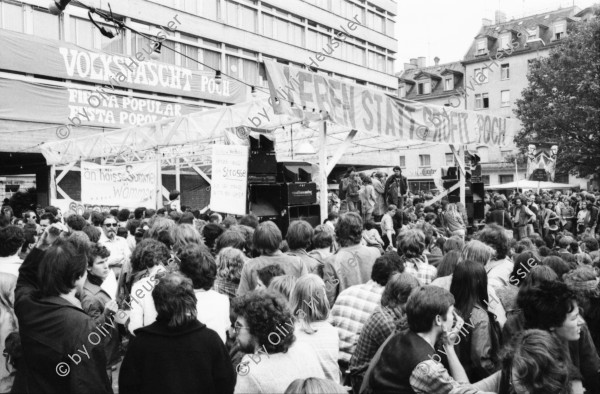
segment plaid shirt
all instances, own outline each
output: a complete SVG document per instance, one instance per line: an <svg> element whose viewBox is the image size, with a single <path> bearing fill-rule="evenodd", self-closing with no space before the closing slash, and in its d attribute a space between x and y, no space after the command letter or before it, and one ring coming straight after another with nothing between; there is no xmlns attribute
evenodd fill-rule
<svg viewBox="0 0 600 394"><path fill-rule="evenodd" d="M405 317L400 310L387 307L378 307L364 325L357 343L356 348L350 361L350 371L358 373L361 377L365 373L372 359L379 348L391 334L395 331L398 324L402 325L401 329L408 328Z"/></svg>
<svg viewBox="0 0 600 394"><path fill-rule="evenodd" d="M380 306L380 302L384 287L370 279L367 283L350 287L340 293L331 311L330 323L338 329L340 340L340 349L339 358L345 362L349 362L355 348L361 330L371 314Z"/></svg>
<svg viewBox="0 0 600 394"><path fill-rule="evenodd" d="M484 392L480 391L468 384L460 383L454 380L449 374L442 364L432 360L427 360L418 364L410 376L410 384L415 393L420 394L483 394Z"/></svg>
<svg viewBox="0 0 600 394"><path fill-rule="evenodd" d="M437 276L437 268L429 264L426 256L419 256L421 257L409 258L404 259L405 268L404 272L408 273L414 276L423 285L429 285Z"/></svg>

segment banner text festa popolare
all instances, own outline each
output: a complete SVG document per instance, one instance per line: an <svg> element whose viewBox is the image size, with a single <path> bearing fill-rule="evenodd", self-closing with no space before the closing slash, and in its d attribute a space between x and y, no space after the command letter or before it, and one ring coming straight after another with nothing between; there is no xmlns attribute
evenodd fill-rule
<svg viewBox="0 0 600 394"><path fill-rule="evenodd" d="M332 122L365 132L396 137L401 140L450 144L469 144L473 143L500 146L513 144L514 135L520 126L518 120L470 111L452 109L399 99L388 95L384 92L370 89L360 85L348 83L301 69L270 61L265 62L271 96L280 98L273 103L276 113L294 115L301 117L303 109L322 111L328 112Z"/></svg>

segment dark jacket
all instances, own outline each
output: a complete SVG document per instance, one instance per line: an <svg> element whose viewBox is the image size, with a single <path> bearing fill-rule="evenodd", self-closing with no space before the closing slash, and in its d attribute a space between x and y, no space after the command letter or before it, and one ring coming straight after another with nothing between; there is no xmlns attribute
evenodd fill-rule
<svg viewBox="0 0 600 394"><path fill-rule="evenodd" d="M402 209L398 209L395 214L392 218L395 232L398 234L400 229L405 225L406 225L411 222L410 221L410 217Z"/></svg>
<svg viewBox="0 0 600 394"><path fill-rule="evenodd" d="M236 382L236 375L227 350L218 334L196 320L184 326L176 328L169 328L164 320L158 320L151 325L137 329L134 338L130 343L121 367L119 378L119 394L138 393L155 393L159 394L176 393L189 393L222 394L233 393Z"/></svg>
<svg viewBox="0 0 600 394"><path fill-rule="evenodd" d="M506 210L502 209L495 209L489 212L486 218L486 223L489 224L494 223L504 227L506 229L513 229L513 224L509 214Z"/></svg>
<svg viewBox="0 0 600 394"><path fill-rule="evenodd" d="M422 338L412 331L408 330L399 333L393 334L386 344L382 345L383 349L381 351L379 360L375 361L371 375L364 378L368 380L367 384L374 393L382 394L393 393L414 393L410 381L411 374L418 364L422 362L430 359L430 355L436 351Z"/></svg>
<svg viewBox="0 0 600 394"><path fill-rule="evenodd" d="M83 310L91 317L93 318L97 325L101 326L104 331L109 333L106 337L104 346L107 360L109 366L117 364L120 359L120 337L118 328L118 324L114 321L115 315L111 316L104 312L106 303L111 302L111 298L100 286L90 283L88 274L88 279L85 284L81 300Z"/></svg>
<svg viewBox="0 0 600 394"><path fill-rule="evenodd" d="M19 321L19 330L23 354L12 391L14 393L112 393L106 369L106 359L102 344L102 335L96 331L96 323L82 310L61 297L41 297L37 289L37 270L45 252L34 248L26 258L20 269L15 292L15 313ZM68 371L65 376L58 376ZM98 341L100 345L94 345Z"/></svg>
<svg viewBox="0 0 600 394"><path fill-rule="evenodd" d="M394 174L386 180L385 188L386 198L386 202L389 204L393 204L399 206L398 202L400 197L404 196L408 190L407 178L401 175L398 181L400 188L400 194L398 194L398 188L395 183L398 178Z"/></svg>

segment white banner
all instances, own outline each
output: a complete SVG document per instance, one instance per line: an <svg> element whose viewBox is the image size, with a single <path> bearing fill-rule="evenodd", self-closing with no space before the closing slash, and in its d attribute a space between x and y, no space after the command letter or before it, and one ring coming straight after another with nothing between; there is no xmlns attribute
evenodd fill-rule
<svg viewBox="0 0 600 394"><path fill-rule="evenodd" d="M521 128L518 120L496 116L476 111L468 111L425 104L396 98L384 92L321 75L295 67L266 60L265 63L271 98L277 98L274 107L275 113L301 117L305 111L312 111L328 113L331 120L337 124L363 132L395 137L403 141L432 142L443 144L483 144L491 146L502 146L512 144L515 133Z"/></svg>
<svg viewBox="0 0 600 394"><path fill-rule="evenodd" d="M248 146L213 144L212 169L211 198L210 209L213 211L241 215L246 214L247 175L248 165Z"/></svg>
<svg viewBox="0 0 600 394"><path fill-rule="evenodd" d="M117 206L124 208L130 208L143 207L152 208L156 207L156 164L151 162L116 166L101 165L81 161L81 200L82 204Z"/></svg>

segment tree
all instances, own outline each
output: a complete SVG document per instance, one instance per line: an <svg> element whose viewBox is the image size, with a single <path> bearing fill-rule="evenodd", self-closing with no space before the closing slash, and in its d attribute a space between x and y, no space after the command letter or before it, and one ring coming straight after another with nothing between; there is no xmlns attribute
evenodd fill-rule
<svg viewBox="0 0 600 394"><path fill-rule="evenodd" d="M557 172L568 172L582 176L600 172L600 7L594 10L595 17L586 22L576 23L573 29L561 44L551 49L549 57L533 60L528 75L529 85L522 93L522 99L517 100L515 112L523 124L523 130L516 135L515 141L521 152L525 152L528 144L539 142L552 142L558 144Z"/></svg>

